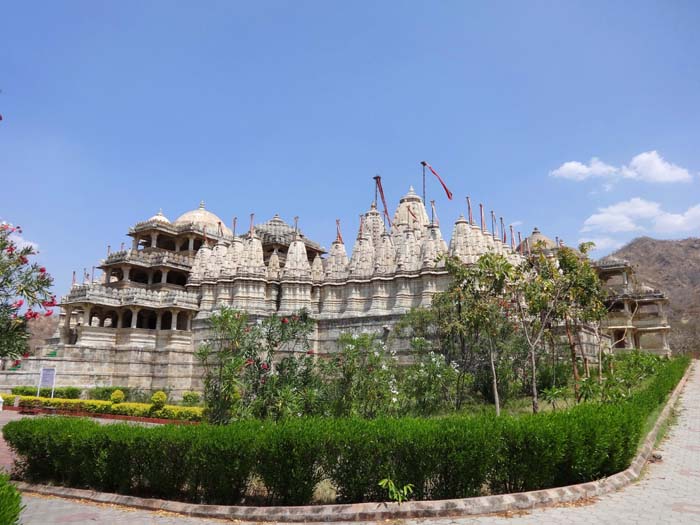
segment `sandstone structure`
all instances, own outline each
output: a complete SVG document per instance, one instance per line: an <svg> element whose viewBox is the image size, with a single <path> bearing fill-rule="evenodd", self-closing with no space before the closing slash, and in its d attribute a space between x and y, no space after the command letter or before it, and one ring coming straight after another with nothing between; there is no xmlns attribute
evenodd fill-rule
<svg viewBox="0 0 700 525"><path fill-rule="evenodd" d="M14 386L36 384L40 367L55 367L59 385L84 387L119 385L146 390L167 389L175 399L187 390L201 390L201 373L194 353L208 334L208 317L223 305L246 311L255 319L273 314L286 315L305 309L317 323L311 340L316 354L334 353L340 333L366 331L387 335L395 323L413 307L429 306L435 293L446 288L449 277L439 256L449 254L471 264L486 252L500 253L516 265L522 260L522 252L536 246L555 251L559 245L536 230L516 247L512 229L509 244L502 221L499 232L493 213L490 232L486 227L482 208L480 224L461 215L453 225L449 244L444 238L434 213L430 219L422 199L411 189L401 199L391 221L386 221L374 202L360 218L357 234L349 251L339 229L329 250L304 236L297 223L289 225L276 215L263 224L251 225L245 234L237 234L213 213L203 204L171 221L160 212L130 228L131 246L109 254L99 265L104 277L98 282L91 278L75 283L61 302L62 313L54 339L14 370L0 370L0 391ZM646 328L639 326L623 336L626 345L645 342L646 338L635 338ZM593 340L587 329L581 338L584 354L597 355L587 349ZM609 328L617 335L618 325L610 321ZM605 279L609 272L603 264L599 269ZM663 329L661 348L667 348Z"/></svg>
<svg viewBox="0 0 700 525"><path fill-rule="evenodd" d="M349 251L339 230L328 251L303 235L297 224L289 225L277 215L263 224L251 225L248 232L239 236L203 205L171 221L161 212L129 229L132 247L108 254L98 267L104 272L101 281L76 282L61 302L62 312L56 336L35 357L25 360L19 370L0 372L0 388L36 383L40 366L55 366L61 386L123 385L148 390L166 388L177 398L184 390L201 390L200 376L194 352L208 334L207 321L212 312L224 305L247 311L251 316L287 315L305 308L316 322L312 343L319 354L334 352L340 332L366 330L386 335L401 316L415 306L428 306L434 293L445 288L449 276L438 256L449 253L470 264L486 251L502 254L516 264L520 259L512 237L508 244L502 227L499 233L493 220L491 232L486 229L482 212L480 225L461 216L453 225L449 246L436 220L430 220L422 199L411 189L401 199L389 227L374 202L368 211L360 216L359 230Z"/></svg>

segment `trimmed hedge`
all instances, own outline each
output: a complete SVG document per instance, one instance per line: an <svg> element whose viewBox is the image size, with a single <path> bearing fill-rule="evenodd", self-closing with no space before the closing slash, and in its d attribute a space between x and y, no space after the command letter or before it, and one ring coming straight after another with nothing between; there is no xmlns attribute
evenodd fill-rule
<svg viewBox="0 0 700 525"><path fill-rule="evenodd" d="M19 525L19 517L22 509L20 492L10 483L9 476L0 471L0 525Z"/></svg>
<svg viewBox="0 0 700 525"><path fill-rule="evenodd" d="M491 415L367 420L351 419L292 419L281 422L244 421L221 427L205 425L143 427L123 424L101 425L89 420L70 418L37 418L9 422L3 429L6 440L18 455L25 480L135 495L216 504L237 504L243 502L248 482L255 478L264 483L270 503L299 505L309 503L319 480L328 478L336 488L339 502L378 501L387 496L378 486L379 479L390 478L399 486L412 482L417 499L441 499L538 489L584 482L610 475L627 467L636 453L647 420L681 378L690 360L682 358L662 363L644 388L623 402L606 404L586 403L564 412L497 418Z"/></svg>
<svg viewBox="0 0 700 525"><path fill-rule="evenodd" d="M54 408L58 410L99 414L109 414L189 421L202 421L203 408L198 407L187 407L167 405L157 410L153 405L145 403L113 403L109 401L49 398L29 396L20 396L19 406L23 408ZM6 403L13 404L15 396L2 395Z"/></svg>
<svg viewBox="0 0 700 525"><path fill-rule="evenodd" d="M75 387L56 387L54 390L54 398L74 399L78 399L82 393L82 389ZM37 396L37 387L25 386L18 386L11 389L12 394L23 396ZM50 397L52 389L50 388L41 388L39 392L40 397Z"/></svg>

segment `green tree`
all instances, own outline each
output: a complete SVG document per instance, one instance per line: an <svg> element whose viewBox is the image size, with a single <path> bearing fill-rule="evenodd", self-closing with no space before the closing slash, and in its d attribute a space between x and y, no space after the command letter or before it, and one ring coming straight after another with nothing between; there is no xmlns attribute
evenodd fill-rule
<svg viewBox="0 0 700 525"><path fill-rule="evenodd" d="M514 274L511 284L512 301L517 313L516 318L528 347L532 406L533 413L539 412L539 401L537 376L539 356L545 349L546 336L556 321L560 317L569 284L564 278L554 255L542 246L535 246L530 256L525 259Z"/></svg>
<svg viewBox="0 0 700 525"><path fill-rule="evenodd" d="M399 331L409 328L413 336L427 341L431 349L440 354L457 372L454 400L454 408L459 409L465 401L470 374L486 366L491 378L491 389L497 414L500 414L501 405L499 392L498 363L504 356L514 335L514 329L508 288L515 268L502 256L497 254L483 254L475 265L466 265L457 258L445 258L445 266L450 276L450 282L446 290L435 294L430 308L413 310L399 326Z"/></svg>
<svg viewBox="0 0 700 525"><path fill-rule="evenodd" d="M27 322L40 316L50 316L53 312L52 308L56 306L55 297L49 293L53 280L44 267L29 261L30 257L36 255L36 251L32 245L19 246L15 237L23 232L20 227L2 223L0 227L0 358L16 359L27 351L29 335L27 328Z"/></svg>
<svg viewBox="0 0 700 525"><path fill-rule="evenodd" d="M605 298L606 292L595 269L586 255L595 244L589 242L580 244L578 252L570 248L562 247L557 252L558 265L567 284L566 293L560 313L564 323L571 355L573 372L575 376L575 388L577 400L580 396L577 360L577 346L580 352L581 359L584 363L587 380L589 375L587 358L580 338L584 324L594 329L597 348L597 354L598 364L602 363L602 347L599 335L600 323L606 316ZM598 382L602 383L602 373L599 365Z"/></svg>
<svg viewBox="0 0 700 525"><path fill-rule="evenodd" d="M278 418L290 415L300 406L295 384L290 384L291 378L300 378L304 375L299 369L306 365L291 362L299 360L308 361L307 352L309 348L308 337L313 328L313 322L304 311L286 318L274 315L252 324L248 314L224 307L209 318L212 335L197 351L197 357L203 367L204 397L208 420L215 424L226 424L234 415ZM285 351L286 356L278 360L277 354Z"/></svg>

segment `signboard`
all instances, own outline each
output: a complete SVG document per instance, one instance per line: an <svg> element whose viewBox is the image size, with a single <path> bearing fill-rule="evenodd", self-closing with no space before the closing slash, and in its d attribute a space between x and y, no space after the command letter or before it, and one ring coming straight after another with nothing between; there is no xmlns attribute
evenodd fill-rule
<svg viewBox="0 0 700 525"><path fill-rule="evenodd" d="M37 390L37 396L39 396L40 390L42 388L51 388L51 398L55 397L54 396L56 369L54 368L43 368L43 366L40 370L39 384Z"/></svg>

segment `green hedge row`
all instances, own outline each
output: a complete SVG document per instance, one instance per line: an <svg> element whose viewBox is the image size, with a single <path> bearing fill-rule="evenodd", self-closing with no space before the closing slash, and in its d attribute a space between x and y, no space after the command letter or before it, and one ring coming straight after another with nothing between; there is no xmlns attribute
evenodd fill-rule
<svg viewBox="0 0 700 525"><path fill-rule="evenodd" d="M189 421L201 421L203 412L202 407L189 407L166 405L159 409L155 409L152 404L144 403L113 403L109 401L51 398L47 398L31 396L20 396L19 406L23 408L54 408L58 410L77 412L85 412L97 414L110 414ZM13 404L17 396L1 394L5 403L9 405Z"/></svg>
<svg viewBox="0 0 700 525"><path fill-rule="evenodd" d="M54 397L68 399L78 399L82 393L82 389L75 387L56 387L54 390ZM11 392L13 395L28 396L37 396L37 387L25 386L12 387ZM41 388L39 392L40 397L51 397L52 388Z"/></svg>
<svg viewBox="0 0 700 525"><path fill-rule="evenodd" d="M20 513L22 509L20 492L11 484L8 476L0 471L0 525L18 525Z"/></svg>
<svg viewBox="0 0 700 525"><path fill-rule="evenodd" d="M100 425L88 420L57 418L26 419L5 424L4 437L21 459L24 479L119 493L216 504L234 504L242 502L250 479L256 478L264 484L270 504L309 504L318 481L325 478L333 483L340 502L385 501L386 493L377 485L382 478L392 478L399 486L412 482L416 499L460 498L482 494L531 490L589 481L626 469L636 452L646 420L679 381L688 364L687 358L665 362L643 390L622 402L611 404L584 404L564 412L513 417L461 416L427 419L410 418L371 420L345 419L292 419L281 422L244 421L225 426L163 426L147 428L130 425Z"/></svg>

